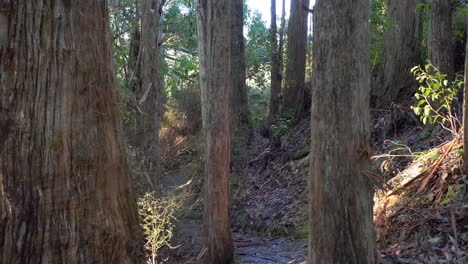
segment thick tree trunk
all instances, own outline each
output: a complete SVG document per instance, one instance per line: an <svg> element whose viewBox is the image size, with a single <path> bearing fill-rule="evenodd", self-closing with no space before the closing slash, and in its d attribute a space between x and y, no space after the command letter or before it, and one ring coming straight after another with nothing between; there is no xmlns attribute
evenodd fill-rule
<svg viewBox="0 0 468 264"><path fill-rule="evenodd" d="M200 62L200 78L202 98L202 113L205 136L205 164L204 217L206 237L205 241L207 250L206 263L220 264L233 262L233 245L229 215L229 180L231 120L230 111L230 105L232 84L230 56L230 47L231 25L230 12L231 4L229 0L198 0L197 20L198 26L198 38Z"/></svg>
<svg viewBox="0 0 468 264"><path fill-rule="evenodd" d="M309 7L309 0L292 0L291 2L290 17L288 27L287 59L285 84L283 95L282 113L287 116L290 115L295 118L298 118L303 109L302 105L304 94L305 76L307 41L307 21L308 13L303 7Z"/></svg>
<svg viewBox="0 0 468 264"><path fill-rule="evenodd" d="M465 174L467 174L468 172L468 104L468 51L468 32L467 35L465 53L465 59L464 80L464 96L463 101L464 99L463 106L463 119L464 135L463 133L464 141L464 166ZM467 23L468 25L468 20Z"/></svg>
<svg viewBox="0 0 468 264"><path fill-rule="evenodd" d="M311 155L309 233L309 263L374 263L375 233L373 222L373 187L370 181L363 173L369 169L369 18L369 0L344 1L338 0L317 0L314 10L314 45L312 114L311 133Z"/></svg>
<svg viewBox="0 0 468 264"><path fill-rule="evenodd" d="M160 152L159 133L161 120L162 104L162 90L159 84L159 70L158 72L159 58L158 54L160 15L159 10L160 4L160 0L145 0L142 2L141 19L141 26L142 30L141 37L141 69L142 89L143 93L139 103L142 104L144 115L141 119L142 124L140 124L143 131L144 145L146 149L145 153L149 160L149 171L153 185L157 185L160 163Z"/></svg>
<svg viewBox="0 0 468 264"><path fill-rule="evenodd" d="M271 89L270 104L269 117L273 120L279 113L281 101L281 74L278 50L277 30L276 17L276 0L271 0L271 15L270 38L271 64Z"/></svg>
<svg viewBox="0 0 468 264"><path fill-rule="evenodd" d="M389 107L393 101L397 99L398 95L406 96L412 93L418 85L410 71L412 68L420 63L421 49L420 36L420 12L416 10L417 5L422 1L418 0L409 0L407 1L387 0L387 10L390 23L384 35L384 59L379 79L373 84L372 95L372 104L378 107Z"/></svg>
<svg viewBox="0 0 468 264"><path fill-rule="evenodd" d="M107 4L105 0L63 1L0 1L0 263L134 263L132 246L139 233L137 209L121 136L119 119L117 86L111 64L111 52Z"/></svg>
<svg viewBox="0 0 468 264"><path fill-rule="evenodd" d="M249 126L249 120L250 116L249 112L247 88L245 80L246 80L245 43L244 45L243 24L243 0L231 0L232 24L231 51L231 68L233 85L232 86L233 91L232 92L232 123L234 131L238 131L241 126Z"/></svg>
<svg viewBox="0 0 468 264"><path fill-rule="evenodd" d="M432 0L430 4L429 31L428 52L428 56L431 63L439 69L442 73L447 74L449 80L453 80L454 76L454 68L453 51L454 47L452 31L452 11L451 0Z"/></svg>

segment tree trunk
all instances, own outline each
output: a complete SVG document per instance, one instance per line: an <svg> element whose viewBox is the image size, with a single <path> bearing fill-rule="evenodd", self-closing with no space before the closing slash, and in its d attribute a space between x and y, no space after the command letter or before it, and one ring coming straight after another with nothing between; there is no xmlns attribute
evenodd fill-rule
<svg viewBox="0 0 468 264"><path fill-rule="evenodd" d="M468 32L467 34L466 42L465 55L465 59L464 80L464 96L463 101L463 118L464 136L463 134L464 140L464 170L466 175L468 172L468 105L467 107L468 101ZM467 23L468 25L468 20Z"/></svg>
<svg viewBox="0 0 468 264"><path fill-rule="evenodd" d="M373 84L372 95L372 104L378 107L389 107L397 98L399 94L404 97L414 92L417 86L417 82L409 70L420 63L421 50L420 35L420 12L416 10L417 5L422 1L418 0L409 0L407 1L387 0L387 10L390 23L384 35L384 59L380 75L377 81Z"/></svg>
<svg viewBox="0 0 468 264"><path fill-rule="evenodd" d="M269 117L273 120L279 114L281 99L281 74L279 62L278 45L277 35L276 12L276 0L271 0L271 15L270 38L271 64L271 87L270 106Z"/></svg>
<svg viewBox="0 0 468 264"><path fill-rule="evenodd" d="M119 121L117 86L111 64L112 60L108 16L107 1L31 1L19 0L15 1L0 1L0 235L0 263L135 263L133 246L136 239L140 239L136 201L132 188Z"/></svg>
<svg viewBox="0 0 468 264"><path fill-rule="evenodd" d="M233 245L229 215L229 196L230 132L231 121L230 112L230 105L232 85L230 70L230 45L231 27L230 12L231 4L229 0L198 0L197 20L198 26L198 40L202 105L202 113L205 137L205 166L204 217L206 237L205 241L207 250L206 263L233 263Z"/></svg>
<svg viewBox="0 0 468 264"><path fill-rule="evenodd" d="M431 63L439 69L442 73L446 74L449 80L454 80L454 66L453 53L454 45L452 35L452 11L451 0L432 0L430 4L429 31L428 52L428 56Z"/></svg>
<svg viewBox="0 0 468 264"><path fill-rule="evenodd" d="M233 83L232 88L232 102L233 110L232 123L234 131L238 131L241 126L248 126L250 116L249 112L247 88L245 80L246 80L245 43L244 45L243 24L243 0L231 0L232 24L231 51L231 63L232 79Z"/></svg>
<svg viewBox="0 0 468 264"><path fill-rule="evenodd" d="M142 104L143 112L144 117L140 119L142 123L141 127L143 131L144 145L146 149L145 153L149 161L148 165L153 185L157 187L160 163L160 152L159 133L161 120L162 104L162 90L159 84L159 70L158 72L159 58L158 54L160 15L159 10L160 4L160 0L144 0L142 3L142 21L141 26L142 30L141 37L141 67L142 89L143 93L139 103Z"/></svg>
<svg viewBox="0 0 468 264"><path fill-rule="evenodd" d="M285 85L283 95L283 99L282 112L284 115L291 116L297 119L302 111L302 106L304 94L305 76L307 40L307 22L308 12L303 8L309 6L309 0L291 0L290 16L288 28L287 59Z"/></svg>
<svg viewBox="0 0 468 264"><path fill-rule="evenodd" d="M346 1L334 0L317 0L314 10L314 46L312 111L311 116L311 156L309 230L309 263L374 263L375 233L373 222L373 187L370 181L363 173L369 169L369 40L369 0Z"/></svg>
<svg viewBox="0 0 468 264"><path fill-rule="evenodd" d="M286 20L285 15L286 15L285 6L285 0L282 0L282 11L280 28L279 37L279 44L278 51L279 49L278 56L280 68L280 71L281 75L280 82L282 85L283 76L282 78L283 74L284 66L283 68L284 40L285 28L286 24Z"/></svg>

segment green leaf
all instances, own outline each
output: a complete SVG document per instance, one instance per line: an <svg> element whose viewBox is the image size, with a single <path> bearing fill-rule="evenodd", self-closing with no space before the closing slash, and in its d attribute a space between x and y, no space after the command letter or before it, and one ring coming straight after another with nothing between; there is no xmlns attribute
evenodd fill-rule
<svg viewBox="0 0 468 264"><path fill-rule="evenodd" d="M426 105L424 108L424 114L425 116L429 116L431 109L429 105Z"/></svg>
<svg viewBox="0 0 468 264"><path fill-rule="evenodd" d="M418 101L417 105L418 107L422 105L426 102L424 99L422 99ZM415 98L418 99L420 98Z"/></svg>

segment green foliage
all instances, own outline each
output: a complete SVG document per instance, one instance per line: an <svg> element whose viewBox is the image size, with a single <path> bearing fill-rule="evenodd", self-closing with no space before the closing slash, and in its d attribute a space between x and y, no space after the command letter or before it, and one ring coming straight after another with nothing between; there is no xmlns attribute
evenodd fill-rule
<svg viewBox="0 0 468 264"><path fill-rule="evenodd" d="M255 87L255 86L250 89L249 100L251 119L252 124L259 124L267 120L268 114L268 110L270 95L270 89L267 89L267 87Z"/></svg>
<svg viewBox="0 0 468 264"><path fill-rule="evenodd" d="M370 27L371 51L370 50L371 58L371 67L372 71L378 70L382 62L383 55L384 37L384 31L388 28L389 24L387 13L387 0L372 0L371 3Z"/></svg>
<svg viewBox="0 0 468 264"><path fill-rule="evenodd" d="M454 35L456 38L463 39L464 37L465 32L467 32L467 23L466 21L468 17L468 6L464 5L459 5L455 10L453 14L453 31Z"/></svg>
<svg viewBox="0 0 468 264"><path fill-rule="evenodd" d="M461 87L463 83L460 79L458 79L452 82L448 81L446 74L441 73L436 67L429 63L423 68L417 66L411 69L411 71L420 84L418 91L414 96L417 102L412 108L416 115L420 117L420 118L424 125L428 123L433 124L438 122L443 126L449 124L452 132L455 132L457 125L457 118L452 113L452 103L457 100L456 94Z"/></svg>
<svg viewBox="0 0 468 264"><path fill-rule="evenodd" d="M248 11L247 21L246 25L247 29L246 46L246 71L247 79L257 87L269 87L270 75L270 53L269 30L265 24L260 13L257 10L252 13Z"/></svg>
<svg viewBox="0 0 468 264"><path fill-rule="evenodd" d="M278 117L272 122L271 129L274 135L275 134L282 135L286 134L287 131L294 126L295 122L295 116L293 112L285 114L281 115L283 116Z"/></svg>
<svg viewBox="0 0 468 264"><path fill-rule="evenodd" d="M174 216L177 205L171 198L163 198L159 199L152 193L147 193L138 200L139 212L141 223L146 241L145 248L150 255L152 264L157 263L158 252L160 248L167 246L172 248L170 242L173 236L174 222L176 220Z"/></svg>

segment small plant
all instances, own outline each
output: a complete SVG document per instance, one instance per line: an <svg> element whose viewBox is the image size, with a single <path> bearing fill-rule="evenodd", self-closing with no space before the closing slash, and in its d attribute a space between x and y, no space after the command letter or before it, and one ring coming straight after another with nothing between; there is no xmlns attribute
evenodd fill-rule
<svg viewBox="0 0 468 264"><path fill-rule="evenodd" d="M159 199L155 197L154 193L147 193L138 200L139 213L146 241L145 248L150 253L150 264L156 264L157 262L158 252L161 247L167 246L173 248L170 244L170 242L173 236L174 222L175 218L174 216L176 208L176 204L171 198L161 198Z"/></svg>
<svg viewBox="0 0 468 264"><path fill-rule="evenodd" d="M436 67L429 63L425 65L424 69L420 66L416 66L410 70L421 85L414 97L418 100L416 105L411 107L413 110L423 123L424 124L433 124L437 122L444 128L448 129L455 135L457 128L460 124L456 116L452 111L453 102L457 100L456 94L461 87L463 83L458 77L455 81L451 82L447 81L447 75L440 72ZM448 125L451 128L447 128Z"/></svg>

